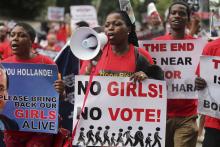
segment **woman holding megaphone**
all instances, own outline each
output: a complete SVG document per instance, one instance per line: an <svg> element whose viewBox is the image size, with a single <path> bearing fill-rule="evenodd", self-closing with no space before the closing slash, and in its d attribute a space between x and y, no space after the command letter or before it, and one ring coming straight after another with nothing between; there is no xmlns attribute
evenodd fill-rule
<svg viewBox="0 0 220 147"><path fill-rule="evenodd" d="M80 70L80 74L85 74L87 75L91 74L103 76L121 76L130 77L134 82L138 81L142 81L148 78L160 79L161 81L163 78L163 72L159 66L153 65L153 60L149 53L143 49L137 47L138 45L138 40L135 31L135 26L131 22L128 15L125 11L115 11L117 12L112 12L107 16L104 27L104 31L108 38L108 41L103 48L96 57L88 61L84 61Z"/></svg>

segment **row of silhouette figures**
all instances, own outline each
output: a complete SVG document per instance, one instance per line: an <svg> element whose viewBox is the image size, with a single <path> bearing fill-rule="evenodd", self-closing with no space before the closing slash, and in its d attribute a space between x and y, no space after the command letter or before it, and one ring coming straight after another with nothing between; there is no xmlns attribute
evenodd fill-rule
<svg viewBox="0 0 220 147"><path fill-rule="evenodd" d="M95 134L93 132L94 126L90 124L89 129L85 137L85 130L82 126L80 129L79 136L78 135L77 145L90 146L132 146L151 147L161 147L161 142L162 138L159 136L160 128L158 127L156 127L154 134L154 140L152 140L152 135L150 132L144 140L144 135L142 131L143 129L143 127L142 126L138 127L138 129L132 137L131 132L132 128L130 125L124 133L122 128L120 128L117 134L117 139L116 137L116 133L111 133L111 137L109 137L108 133L109 135L110 126L105 126L105 129L102 136L101 135L102 128L101 126L97 127L97 130ZM87 137L87 141L86 139Z"/></svg>

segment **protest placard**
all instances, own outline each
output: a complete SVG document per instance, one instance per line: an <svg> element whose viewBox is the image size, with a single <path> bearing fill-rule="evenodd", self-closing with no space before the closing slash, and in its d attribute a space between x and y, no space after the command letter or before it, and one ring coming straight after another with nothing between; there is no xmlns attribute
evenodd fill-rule
<svg viewBox="0 0 220 147"><path fill-rule="evenodd" d="M195 39L191 40L168 40L164 41L162 40L140 41L139 44L142 48L146 49L150 53L154 60L156 64L162 67L164 71L164 75L167 82L168 88L168 96L166 96L170 99L174 98L175 99L195 99L196 97L194 82L196 68L199 62L199 57L206 42L205 40L201 39Z"/></svg>
<svg viewBox="0 0 220 147"><path fill-rule="evenodd" d="M1 115L6 116L9 120L14 122L17 126L16 130L22 131L35 132L53 133L57 133L58 129L58 117L59 99L59 95L54 88L53 84L56 79L58 74L56 65L31 64L22 64L2 63L9 77L9 83L8 96L4 95L0 95L0 100L4 100L6 103L2 112Z"/></svg>
<svg viewBox="0 0 220 147"><path fill-rule="evenodd" d="M64 7L54 7L50 6L49 8L48 6L48 20L53 21L64 21L64 14L65 10Z"/></svg>
<svg viewBox="0 0 220 147"><path fill-rule="evenodd" d="M165 146L166 111L166 104L167 100L166 85L166 81L153 80L149 79L139 83L135 83L128 78L118 77L105 77L100 76L94 77L91 85L90 92L86 101L86 103L84 100L86 90L86 86L88 85L89 76L76 76L75 83L76 93L75 105L73 119L73 128L76 127L76 132L73 144L76 145L103 146L140 146L156 144L163 147ZM83 103L86 105L81 112Z"/></svg>
<svg viewBox="0 0 220 147"><path fill-rule="evenodd" d="M220 29L216 28L220 26L220 15L219 4L219 0L218 2L215 0L210 0L209 4L210 16L210 23L211 27L217 27L215 28L219 30Z"/></svg>
<svg viewBox="0 0 220 147"><path fill-rule="evenodd" d="M51 50L41 49L39 48L35 50L39 53L39 54L47 56L51 58L51 59L55 59L55 58L58 54L60 52Z"/></svg>
<svg viewBox="0 0 220 147"><path fill-rule="evenodd" d="M97 27L98 25L97 13L95 7L91 5L81 5L75 6L75 5L70 7L71 19L71 25L72 29L74 29L76 25L77 22L84 21L88 23L90 27Z"/></svg>
<svg viewBox="0 0 220 147"><path fill-rule="evenodd" d="M198 109L199 113L211 116L212 117L219 118L220 120L220 98L219 100L220 92L219 90L220 86L220 57L206 56L201 56L200 61L200 76L205 79L207 83L207 87L203 90L198 91L199 102L199 106Z"/></svg>

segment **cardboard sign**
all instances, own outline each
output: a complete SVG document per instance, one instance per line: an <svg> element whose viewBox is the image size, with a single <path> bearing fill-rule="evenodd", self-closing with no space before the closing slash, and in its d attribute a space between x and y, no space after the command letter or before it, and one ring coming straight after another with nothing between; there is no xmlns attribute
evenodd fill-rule
<svg viewBox="0 0 220 147"><path fill-rule="evenodd" d="M97 13L95 7L91 5L81 5L75 6L75 5L70 7L71 17L71 26L74 30L76 22L84 21L88 23L90 27L97 27L98 25Z"/></svg>
<svg viewBox="0 0 220 147"><path fill-rule="evenodd" d="M53 21L64 21L64 11L65 11L64 7L48 7L48 20Z"/></svg>
<svg viewBox="0 0 220 147"><path fill-rule="evenodd" d="M157 80L146 80L140 83L134 83L127 78L119 77L94 77L91 86L89 94L85 104L84 110L82 112L82 106L84 102L86 87L88 84L89 76L76 76L75 84L76 88L76 95L73 119L73 127L74 129L77 125L76 134L72 145L107 146L142 146L152 144L159 144L164 147L165 145L166 112L167 93L166 92L166 82Z"/></svg>
<svg viewBox="0 0 220 147"><path fill-rule="evenodd" d="M202 91L198 91L199 102L199 106L198 109L199 113L211 116L212 117L219 118L220 120L220 98L219 100L220 92L219 90L220 86L220 57L202 56L201 55L200 62L200 76L205 79L207 83L207 87L203 90Z"/></svg>
<svg viewBox="0 0 220 147"><path fill-rule="evenodd" d="M47 56L51 58L51 59L55 59L55 58L58 54L60 52L56 51L49 50L41 49L36 49L36 50L39 54Z"/></svg>
<svg viewBox="0 0 220 147"><path fill-rule="evenodd" d="M168 87L168 98L171 99L193 99L197 98L195 91L194 81L195 77L195 71L197 66L199 62L199 57L206 42L205 40L201 39L195 39L191 40L162 40L140 41L139 43L140 47L141 47L147 50L153 58L157 65L161 66L163 68Z"/></svg>

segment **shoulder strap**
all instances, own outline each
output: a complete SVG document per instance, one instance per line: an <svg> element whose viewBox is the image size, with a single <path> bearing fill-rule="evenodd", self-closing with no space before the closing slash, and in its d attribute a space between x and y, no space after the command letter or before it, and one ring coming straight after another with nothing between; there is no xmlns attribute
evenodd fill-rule
<svg viewBox="0 0 220 147"><path fill-rule="evenodd" d="M144 57L142 57L144 56L140 54L138 50L138 47L135 46L134 49L135 54L136 68L136 73L138 71L142 71L146 73L147 68L151 65L150 64L148 60Z"/></svg>
<svg viewBox="0 0 220 147"><path fill-rule="evenodd" d="M161 70L160 66L156 65L151 65L149 61L142 55L139 52L137 47L134 47L135 56L136 66L136 72L141 71L142 71L150 78L161 80L164 80L164 73L162 69Z"/></svg>
<svg viewBox="0 0 220 147"><path fill-rule="evenodd" d="M137 68L138 62L137 63L139 56L139 52L137 47L135 46L134 46L135 60L136 70L137 72Z"/></svg>

